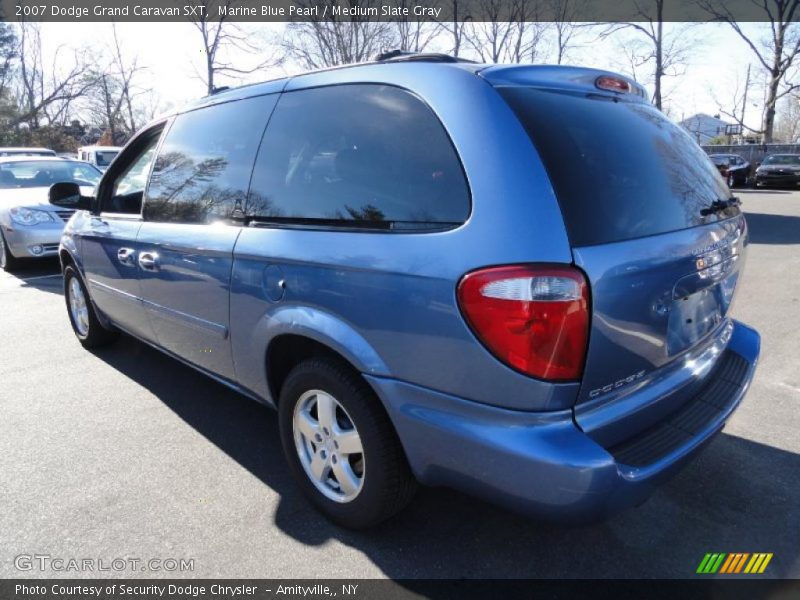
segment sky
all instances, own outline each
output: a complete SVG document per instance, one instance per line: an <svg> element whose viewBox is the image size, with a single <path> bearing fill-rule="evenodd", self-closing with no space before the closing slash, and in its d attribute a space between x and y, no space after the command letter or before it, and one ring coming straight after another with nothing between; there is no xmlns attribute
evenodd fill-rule
<svg viewBox="0 0 800 600"><path fill-rule="evenodd" d="M698 113L714 115L720 112L717 99L730 109L737 83L742 88L748 63L753 65L753 79L760 77L753 53L731 28L724 24L698 24L682 35L691 35L695 43L682 77L664 79L667 96L665 108L670 117L678 121ZM203 71L202 39L190 23L120 23L116 25L125 55L138 55L140 64L148 67L141 77L141 83L156 90L163 111L172 109L205 94L205 86L196 74ZM47 55L54 53L56 48L90 45L101 57L112 36L111 23L42 23L43 52ZM595 33L585 33L577 48L573 49L568 57L568 64L624 71L626 63L616 41L599 39ZM763 86L751 88L745 122L753 127L759 125L763 103ZM239 81L245 83L275 78L301 71L297 65L288 63L280 67L262 70ZM260 23L253 36L282 36L285 25L281 23ZM652 93L652 86L648 80L649 67L643 67L637 74L639 79ZM746 23L744 29L759 36L758 31L762 24ZM252 64L253 57L243 53L234 58L244 64ZM684 28L682 24L666 23L668 35L671 28ZM237 81L221 80L216 85L237 85ZM428 48L433 51L448 51L447 46ZM69 53L62 53L62 60L69 60Z"/></svg>

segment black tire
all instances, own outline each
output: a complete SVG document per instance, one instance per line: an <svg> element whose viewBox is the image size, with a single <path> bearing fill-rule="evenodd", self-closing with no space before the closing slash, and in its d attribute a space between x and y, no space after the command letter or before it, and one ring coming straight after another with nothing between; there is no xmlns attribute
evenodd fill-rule
<svg viewBox="0 0 800 600"><path fill-rule="evenodd" d="M7 244L1 229L0 232L0 269L4 270L7 272L12 272L17 269L18 269L21 263L21 259L13 256Z"/></svg>
<svg viewBox="0 0 800 600"><path fill-rule="evenodd" d="M409 467L398 437L380 401L362 378L344 363L326 358L313 358L302 362L292 369L281 389L279 403L279 422L282 445L292 474L297 484L315 507L332 521L341 526L352 529L360 529L376 525L401 511L411 500L418 485ZM317 488L303 466L295 439L293 422L296 407L303 396L313 390L321 390L336 400L357 431L363 450L363 480L360 490L355 497L344 503L329 498Z"/></svg>
<svg viewBox="0 0 800 600"><path fill-rule="evenodd" d="M74 333L82 345L88 349L102 347L116 340L118 336L118 331L109 329L103 326L99 320L85 284L73 265L68 265L64 270L64 293L68 316ZM75 279L83 294L88 318L88 328L83 332L76 322L73 313L71 302L70 287Z"/></svg>

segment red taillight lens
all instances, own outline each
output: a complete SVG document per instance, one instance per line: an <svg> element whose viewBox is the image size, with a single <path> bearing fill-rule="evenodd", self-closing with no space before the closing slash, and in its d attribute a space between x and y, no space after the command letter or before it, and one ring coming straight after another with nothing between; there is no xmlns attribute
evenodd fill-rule
<svg viewBox="0 0 800 600"><path fill-rule="evenodd" d="M588 287L583 274L575 268L558 266L514 266L483 269L467 274L458 285L458 300L463 313L479 338L496 357L516 369L534 377L551 380L574 380L581 376L587 346L589 318Z"/></svg>
<svg viewBox="0 0 800 600"><path fill-rule="evenodd" d="M595 84L598 88L622 93L632 93L632 88L629 82L621 78L609 76L601 76L596 79Z"/></svg>

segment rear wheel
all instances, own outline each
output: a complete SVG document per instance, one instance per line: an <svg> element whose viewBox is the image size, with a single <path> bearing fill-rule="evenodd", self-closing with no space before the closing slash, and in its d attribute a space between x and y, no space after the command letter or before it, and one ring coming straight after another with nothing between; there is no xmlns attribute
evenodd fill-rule
<svg viewBox="0 0 800 600"><path fill-rule="evenodd" d="M303 361L291 371L280 392L279 417L281 440L293 477L314 506L334 522L345 527L357 529L375 525L397 513L410 501L416 488L416 484L395 431L380 402L363 379L341 362L319 358Z"/></svg>
<svg viewBox="0 0 800 600"><path fill-rule="evenodd" d="M10 272L16 269L20 266L20 260L12 255L4 236L0 229L0 269Z"/></svg>
<svg viewBox="0 0 800 600"><path fill-rule="evenodd" d="M76 336L82 345L87 348L94 348L103 346L115 340L118 335L116 331L105 328L99 320L82 279L75 268L70 265L64 269L64 287L66 304L71 325Z"/></svg>

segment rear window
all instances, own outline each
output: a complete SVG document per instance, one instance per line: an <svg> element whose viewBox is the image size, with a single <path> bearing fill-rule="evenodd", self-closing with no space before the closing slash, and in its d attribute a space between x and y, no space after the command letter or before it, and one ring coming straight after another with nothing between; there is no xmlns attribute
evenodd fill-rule
<svg viewBox="0 0 800 600"><path fill-rule="evenodd" d="M545 164L559 202L572 245L583 246L600 244L653 235L689 228L732 216L736 212L730 209L721 215L702 216L700 211L716 200L729 198L730 193L710 159L689 135L649 104L616 101L607 97L576 95L514 87L499 90L521 121Z"/></svg>
<svg viewBox="0 0 800 600"><path fill-rule="evenodd" d="M101 152L96 152L96 164L100 166L109 166L112 161L118 153L117 151L105 151Z"/></svg>

